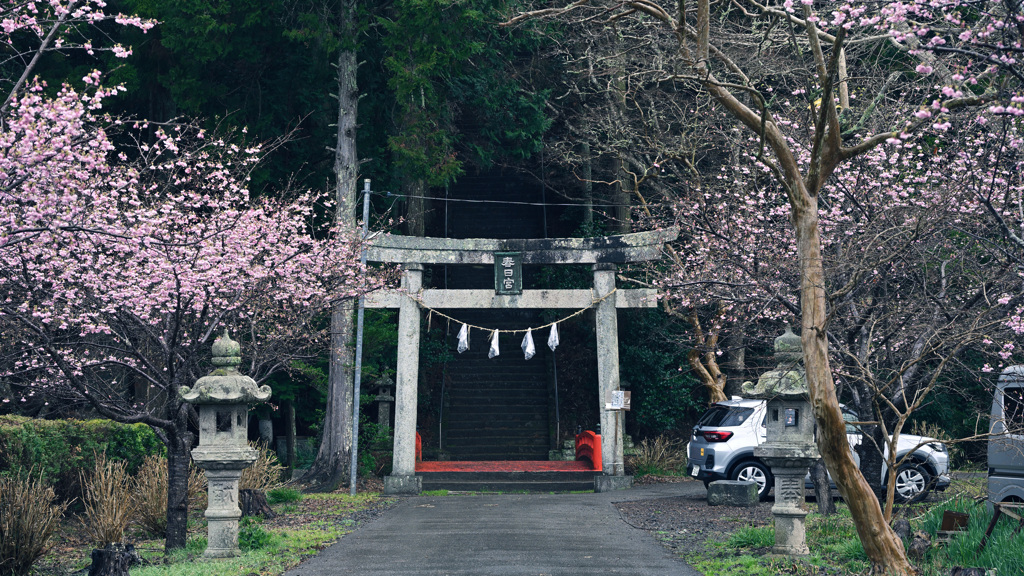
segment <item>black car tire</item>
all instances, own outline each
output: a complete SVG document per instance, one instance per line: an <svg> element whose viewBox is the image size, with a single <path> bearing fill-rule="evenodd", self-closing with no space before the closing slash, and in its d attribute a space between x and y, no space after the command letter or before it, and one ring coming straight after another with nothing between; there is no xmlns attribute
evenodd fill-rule
<svg viewBox="0 0 1024 576"><path fill-rule="evenodd" d="M758 486L758 496L761 501L767 500L774 483L774 479L768 466L758 461L752 460L742 462L735 467L730 478L734 480L754 481Z"/></svg>
<svg viewBox="0 0 1024 576"><path fill-rule="evenodd" d="M894 498L896 502L905 504L917 502L926 499L933 484L931 475L924 467L916 463L908 462L899 466L897 470Z"/></svg>

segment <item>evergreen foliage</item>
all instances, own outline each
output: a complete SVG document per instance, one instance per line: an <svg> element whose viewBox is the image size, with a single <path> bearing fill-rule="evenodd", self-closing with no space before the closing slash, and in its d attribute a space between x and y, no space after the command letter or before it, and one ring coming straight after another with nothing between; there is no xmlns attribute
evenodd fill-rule
<svg viewBox="0 0 1024 576"><path fill-rule="evenodd" d="M47 485L54 485L59 498L66 500L81 497L78 476L80 470L93 470L96 466L96 455L105 453L108 460L125 463L130 474L134 474L151 454L162 455L165 451L164 445L149 426L141 424L123 424L107 420L44 420L12 415L0 416L0 475L24 476L30 473Z"/></svg>

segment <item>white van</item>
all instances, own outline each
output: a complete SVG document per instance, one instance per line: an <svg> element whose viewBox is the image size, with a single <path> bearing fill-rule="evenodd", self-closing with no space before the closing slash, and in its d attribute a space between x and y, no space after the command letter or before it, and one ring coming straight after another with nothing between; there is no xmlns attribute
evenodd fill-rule
<svg viewBox="0 0 1024 576"><path fill-rule="evenodd" d="M999 377L991 411L990 436L988 444L988 496L990 502L1024 502L1024 365L1008 366Z"/></svg>

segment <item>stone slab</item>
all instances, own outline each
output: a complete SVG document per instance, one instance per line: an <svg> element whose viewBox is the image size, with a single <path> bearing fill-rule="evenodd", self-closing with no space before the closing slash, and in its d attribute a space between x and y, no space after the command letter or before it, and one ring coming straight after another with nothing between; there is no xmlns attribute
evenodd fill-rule
<svg viewBox="0 0 1024 576"><path fill-rule="evenodd" d="M425 307L437 309L455 308L466 309L578 309L590 306L595 299L592 290L525 290L519 295L496 295L493 290L457 290L425 289L416 297ZM615 293L615 308L657 308L657 291L652 289L621 289ZM376 291L366 296L365 304L366 308L398 308L407 296L402 290L385 289Z"/></svg>
<svg viewBox="0 0 1024 576"><path fill-rule="evenodd" d="M632 488L633 480L633 476L623 476L599 475L594 477L595 492L601 493L619 490L626 490Z"/></svg>
<svg viewBox="0 0 1024 576"><path fill-rule="evenodd" d="M529 239L460 239L383 235L373 239L367 251L367 259L376 262L439 264L493 264L495 252L523 252L523 264L592 264L601 262L622 263L659 259L662 255L662 245L678 237L678 228L671 228L606 237L584 238Z"/></svg>
<svg viewBox="0 0 1024 576"><path fill-rule="evenodd" d="M403 476L389 475L384 477L384 493L390 495L419 495L422 491L422 478L418 476Z"/></svg>
<svg viewBox="0 0 1024 576"><path fill-rule="evenodd" d="M727 506L746 507L755 506L759 503L757 484L751 481L718 480L710 483L707 491L708 505L713 506L723 505Z"/></svg>

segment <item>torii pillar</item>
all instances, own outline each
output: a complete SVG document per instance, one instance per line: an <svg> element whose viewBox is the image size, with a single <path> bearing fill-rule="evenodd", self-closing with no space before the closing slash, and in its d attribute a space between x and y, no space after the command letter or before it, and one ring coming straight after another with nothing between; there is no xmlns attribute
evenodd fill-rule
<svg viewBox="0 0 1024 576"><path fill-rule="evenodd" d="M613 391L618 390L620 384L616 298L617 294L610 294L616 288L615 275L617 267L614 263L594 264L594 291L597 298L605 298L596 305L596 317L595 324L598 369L602 459L602 467L606 475L624 476L624 460L622 440L624 429L623 415L621 411L605 409L604 403L609 402Z"/></svg>
<svg viewBox="0 0 1024 576"><path fill-rule="evenodd" d="M581 309L596 304L596 323L603 476L596 477L596 490L603 491L629 486L624 473L622 436L623 419L620 411L607 409L605 405L611 401L611 393L619 388L617 308L656 307L656 291L649 289L615 290L617 264L660 258L663 244L676 238L679 230L671 229L601 238L501 240L485 239L449 239L383 235L374 240L368 250L368 260L403 264L401 290L381 290L366 297L367 308L399 308L398 355L395 398L396 404L392 474L385 478L385 494L415 494L421 491L421 478L415 475L417 401L420 328L420 303L428 308L549 309ZM422 289L423 264L493 264L495 252L521 252L523 264L593 264L594 281L593 290L525 290L515 295L499 295L490 290L460 290Z"/></svg>
<svg viewBox="0 0 1024 576"><path fill-rule="evenodd" d="M415 475L416 451L416 433L420 328L419 304L410 297L401 298L399 309L398 338L398 350L395 398L395 420L393 432L393 462L392 473L385 478L385 493L419 493L421 489L421 479ZM417 263L408 263L403 268L401 288L407 294L421 293L423 266Z"/></svg>

